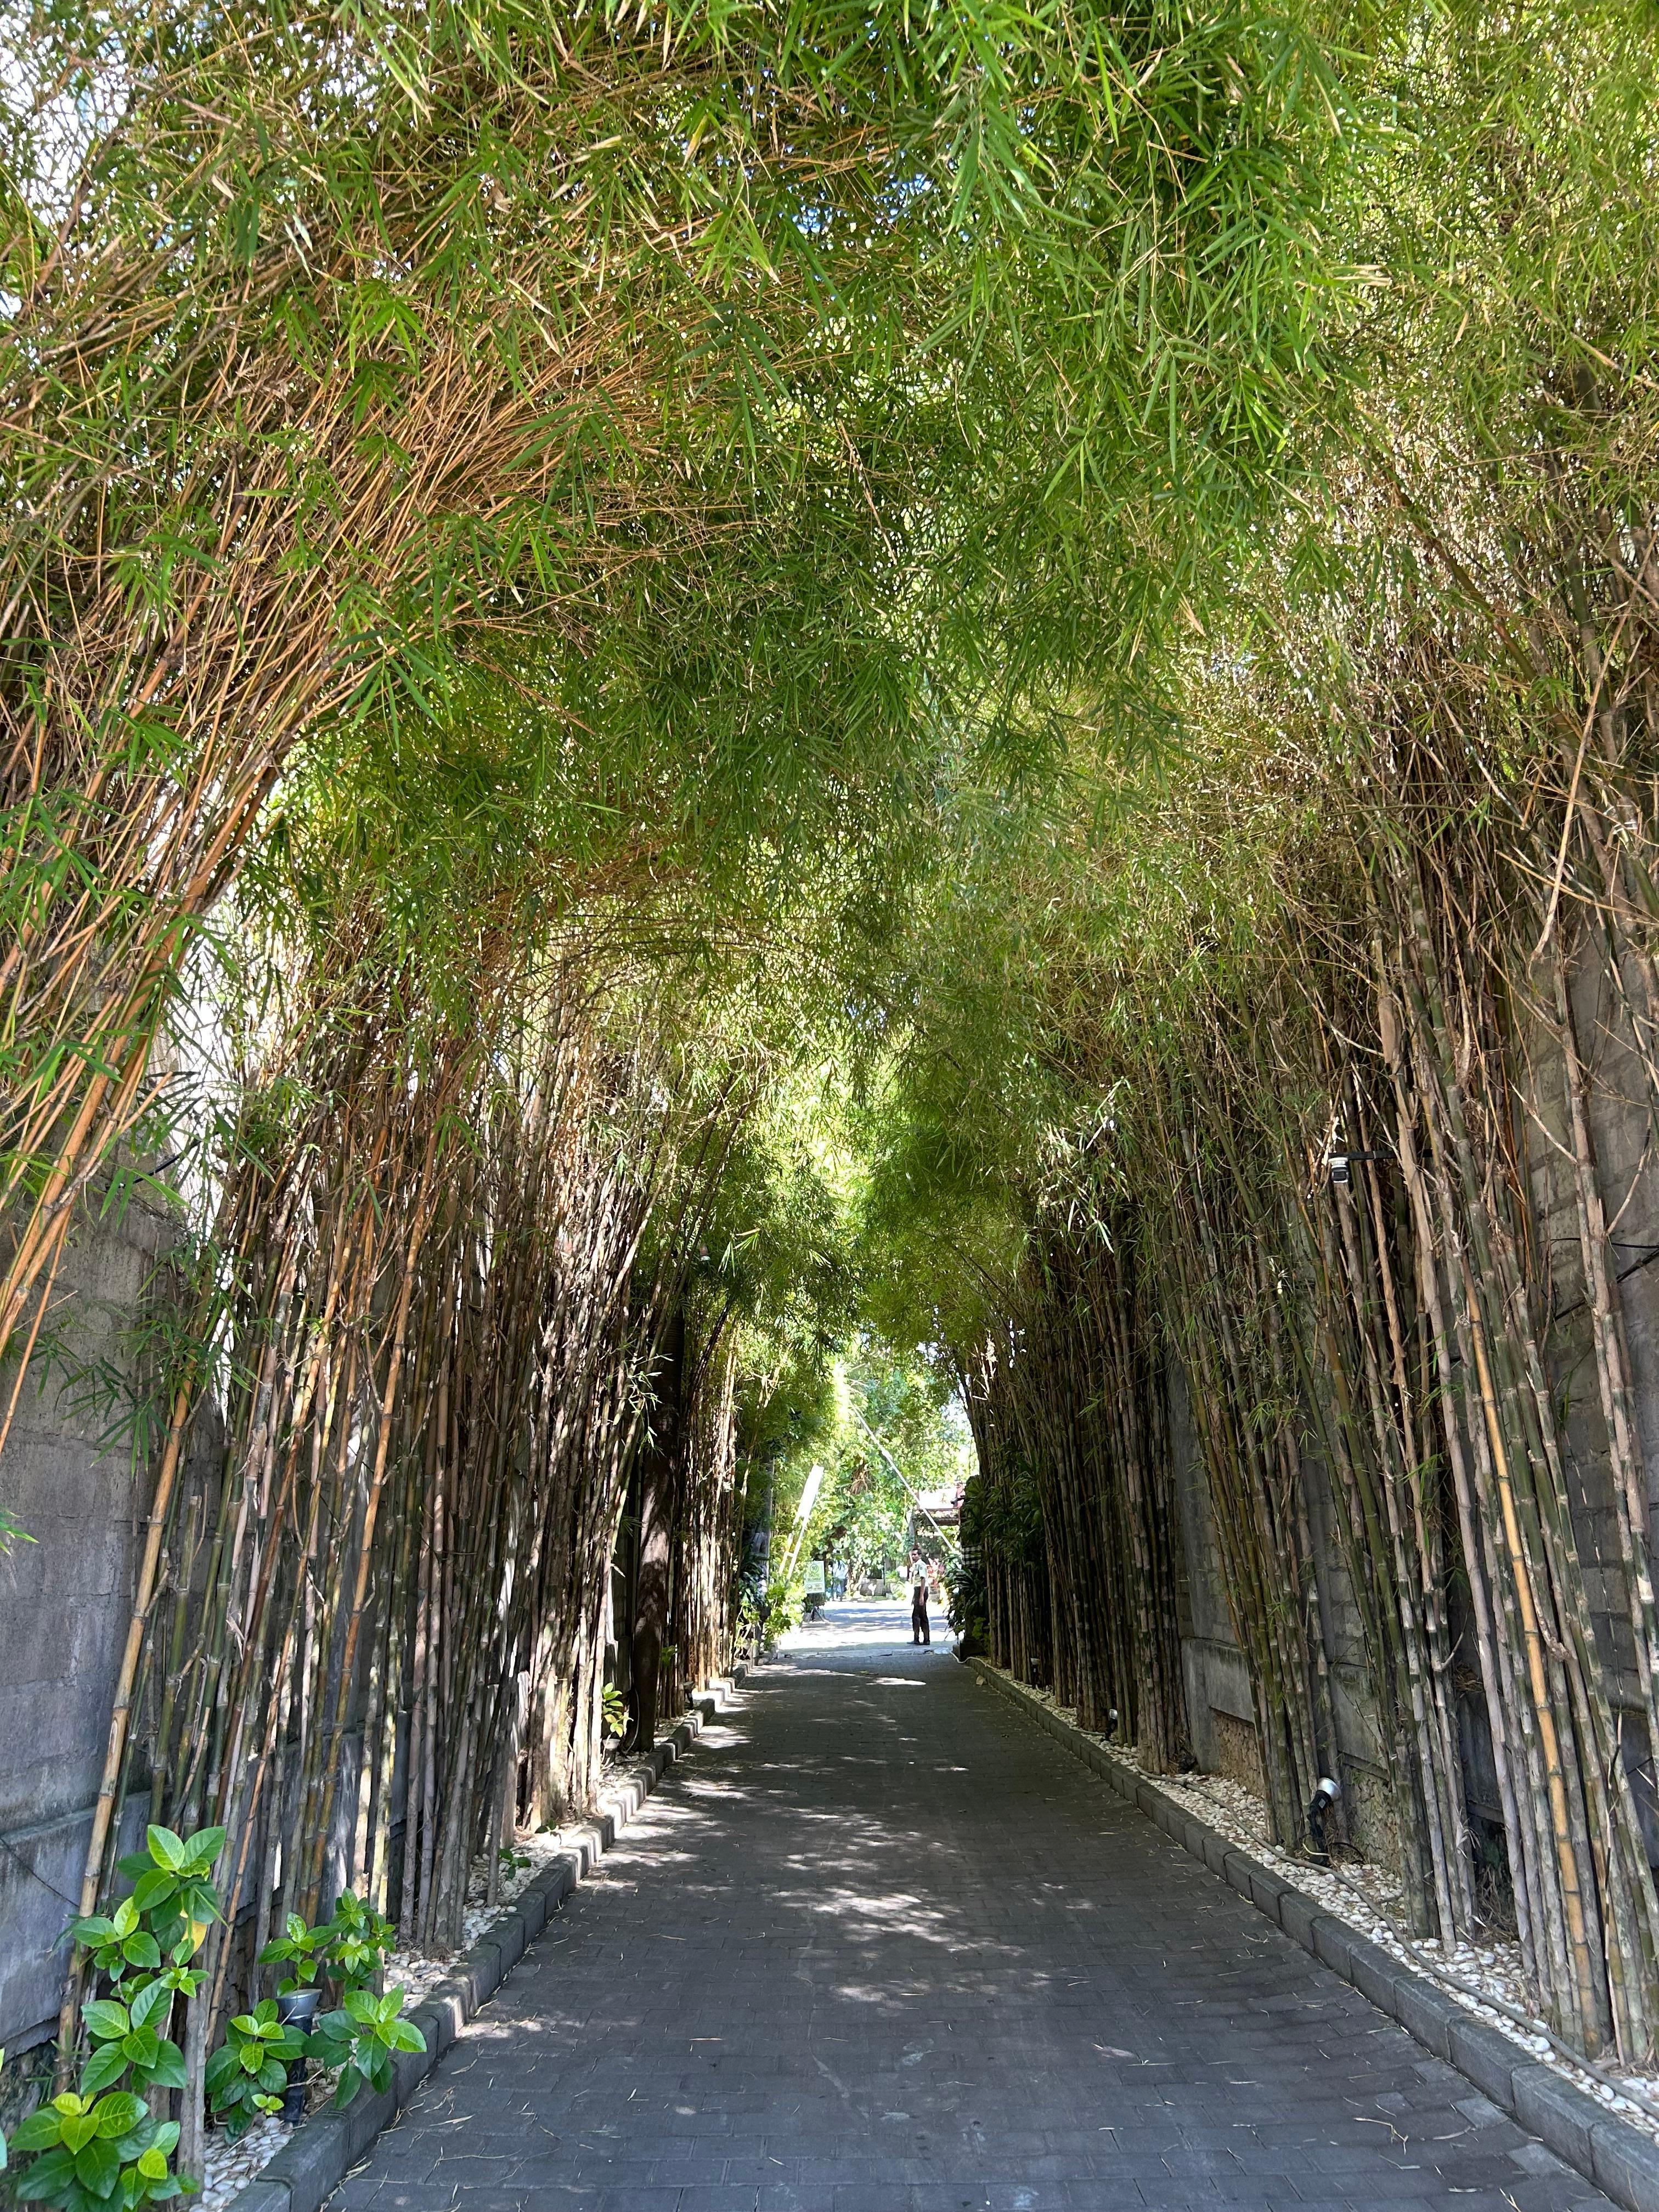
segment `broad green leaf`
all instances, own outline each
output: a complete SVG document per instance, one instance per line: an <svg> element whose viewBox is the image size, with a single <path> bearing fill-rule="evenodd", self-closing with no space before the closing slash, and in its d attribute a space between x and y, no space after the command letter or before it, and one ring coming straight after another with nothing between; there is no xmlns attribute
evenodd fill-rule
<svg viewBox="0 0 1659 2212"><path fill-rule="evenodd" d="M172 2040L164 2039L160 2042L156 2056L148 2069L155 2084L163 2087L183 2088L186 2082L186 2069L182 2052L179 2045Z"/></svg>
<svg viewBox="0 0 1659 2212"><path fill-rule="evenodd" d="M160 2017L164 2018L171 2008L174 1993L162 1982L155 1980L134 1993L128 2008L132 2025L137 2028L149 2026Z"/></svg>
<svg viewBox="0 0 1659 2212"><path fill-rule="evenodd" d="M53 2198L76 2179L75 2155L60 2147L47 2150L18 2176L11 2185L17 2199L27 2202Z"/></svg>
<svg viewBox="0 0 1659 2212"><path fill-rule="evenodd" d="M181 1846L181 1864L198 1873L204 1875L210 1873L224 1844L228 1830L222 1826L205 1828L194 1832Z"/></svg>
<svg viewBox="0 0 1659 2212"><path fill-rule="evenodd" d="M100 2099L95 2109L99 2135L106 2138L112 2138L126 2134L144 2114L144 2106L139 2098L129 2092L114 2094Z"/></svg>
<svg viewBox="0 0 1659 2212"><path fill-rule="evenodd" d="M21 2153L31 2153L44 2149L58 2143L60 2138L61 2116L50 2107L39 2109L19 2124L11 2138L13 2148Z"/></svg>
<svg viewBox="0 0 1659 2212"><path fill-rule="evenodd" d="M94 2052L82 2071L82 2089L86 2095L95 2095L120 2079L126 2070L130 2062L118 2044L110 2044Z"/></svg>
<svg viewBox="0 0 1659 2212"><path fill-rule="evenodd" d="M135 1905L141 1912L149 1913L174 1898L178 1893L179 1884L175 1876L165 1869L154 1868L139 1877L133 1893Z"/></svg>
<svg viewBox="0 0 1659 2212"><path fill-rule="evenodd" d="M75 2154L75 2170L76 2179L94 2196L100 2198L108 2197L118 2186L121 2170L120 2161L112 2142L100 2137L88 2143Z"/></svg>

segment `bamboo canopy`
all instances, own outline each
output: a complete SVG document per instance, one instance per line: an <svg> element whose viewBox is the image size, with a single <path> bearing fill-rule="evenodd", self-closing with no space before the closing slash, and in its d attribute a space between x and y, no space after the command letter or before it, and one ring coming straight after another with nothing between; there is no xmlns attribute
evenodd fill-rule
<svg viewBox="0 0 1659 2212"><path fill-rule="evenodd" d="M1659 1624L1650 1568L1659 1394L1638 1318L1659 1220L1659 613L1653 24L1613 5L1255 9L771 6L129 7L43 10L9 115L1 440L11 490L0 562L0 1324L6 1432L33 1377L99 1399L133 1450L143 1525L80 1905L112 1899L123 1811L225 1833L200 1990L182 1997L181 2166L200 2172L204 2067L274 1929L359 1891L419 1950L453 1950L481 1865L592 1804L605 1767L732 1662L780 1480L809 1465L836 1357L862 1328L959 1394L975 1449L958 1625L1159 1773L1195 1760L1190 1577L1202 1531L1249 1691L1248 1759L1276 1839L1302 1850L1321 1777L1347 1774L1339 1847L1392 1865L1419 1935L1511 1934L1540 2012L1579 2051L1659 2058ZM119 1374L86 1359L57 1287L64 1247L134 1205L167 1229ZM75 1954L59 2032L67 2080L92 1967Z"/></svg>

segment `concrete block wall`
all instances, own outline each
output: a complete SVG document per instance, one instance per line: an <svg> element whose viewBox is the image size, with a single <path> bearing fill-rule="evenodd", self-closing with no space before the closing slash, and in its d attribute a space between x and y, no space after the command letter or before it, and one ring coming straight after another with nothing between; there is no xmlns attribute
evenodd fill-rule
<svg viewBox="0 0 1659 2212"><path fill-rule="evenodd" d="M0 1559L0 2042L12 2059L54 2034L63 1978L62 1932L76 1904L106 1746L117 1671L131 1613L149 1470L137 1481L125 1443L100 1447L108 1413L78 1407L61 1374L38 1365L26 1384L0 1465L0 1500L33 1539ZM171 1237L167 1220L134 1204L120 1219L88 1215L77 1224L59 1271L54 1304L71 1356L131 1370L130 1330ZM129 1806L123 1843L141 1838L145 1809L143 1799Z"/></svg>
<svg viewBox="0 0 1659 2212"><path fill-rule="evenodd" d="M1650 1862L1659 1865L1659 1799L1645 1760L1645 1730L1632 1724L1642 1708L1626 1575L1620 1560L1572 1165L1565 1150L1568 1120L1562 1057L1553 1036L1540 1027L1531 1042L1528 1097L1517 1114L1516 1140L1529 1177L1540 1243L1532 1258L1540 1316L1548 1316L1544 1348L1549 1377L1563 1418L1569 1502L1601 1659L1625 1718L1626 1764L1644 1828ZM1599 963L1577 975L1571 994L1579 1050L1591 1077L1589 1123L1602 1203L1611 1228L1641 1449L1647 1473L1649 1541L1659 1522L1659 1154L1642 1068L1623 1036Z"/></svg>
<svg viewBox="0 0 1659 2212"><path fill-rule="evenodd" d="M1259 1735L1247 1660L1236 1639L1225 1598L1206 1471L1192 1419L1187 1381L1177 1362L1167 1369L1172 1455L1186 1567L1187 1617L1182 1622L1182 1671L1194 1751L1200 1767L1262 1791ZM1397 1856L1397 1838L1387 1790L1359 1615L1338 1540L1328 1472L1318 1459L1304 1455L1304 1472L1322 1633L1338 1739L1334 1750L1349 1796L1351 1832L1360 1850L1393 1863Z"/></svg>
<svg viewBox="0 0 1659 2212"><path fill-rule="evenodd" d="M1585 1286L1561 1052L1551 1031L1539 1023L1528 1043L1527 1097L1513 1100L1515 1146L1529 1177L1540 1243L1526 1257L1550 1381L1561 1412L1571 1507L1600 1654L1626 1720L1626 1764L1653 1863L1659 1867L1659 1780L1642 1765L1646 1734L1633 1725L1641 1706ZM1602 1200L1615 1241L1625 1328L1647 1480L1650 1547L1659 1531L1659 1136L1649 1109L1644 1072L1620 1034L1599 967L1582 967L1572 988L1577 1036L1592 1079L1590 1122ZM1170 1430L1188 1579L1182 1659L1194 1748L1201 1767L1243 1779L1237 1729L1256 1727L1246 1661L1234 1638L1222 1583L1206 1475L1193 1424L1184 1376L1173 1367L1169 1378ZM1353 1839L1366 1854L1398 1865L1398 1836L1389 1796L1360 1621L1338 1536L1328 1470L1304 1449L1303 1474L1340 1761ZM1455 1668L1468 1804L1494 1836L1502 1821L1482 1687L1473 1650L1462 1651Z"/></svg>
<svg viewBox="0 0 1659 2212"><path fill-rule="evenodd" d="M1231 1772L1237 1760L1224 1747L1223 1721L1229 1718L1255 1731L1255 1714L1247 1662L1234 1638L1218 1552L1208 1483L1193 1420L1186 1378L1177 1362L1167 1367L1170 1433L1185 1565L1185 1603L1182 1625L1182 1661L1189 1726L1194 1754L1205 1771Z"/></svg>

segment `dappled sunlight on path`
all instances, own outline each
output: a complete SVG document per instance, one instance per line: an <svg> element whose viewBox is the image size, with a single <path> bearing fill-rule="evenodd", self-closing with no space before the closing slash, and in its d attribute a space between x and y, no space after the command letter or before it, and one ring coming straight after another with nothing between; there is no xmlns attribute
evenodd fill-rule
<svg viewBox="0 0 1659 2212"><path fill-rule="evenodd" d="M954 1662L938 1613L932 1649L912 1646L907 1606L843 1605L795 1633L655 1795L335 2202L344 2212L521 2212L546 2203L606 2212L1127 2212L1134 2208L1446 2205L1468 2212L1562 2212L1606 2202L1282 1936Z"/></svg>

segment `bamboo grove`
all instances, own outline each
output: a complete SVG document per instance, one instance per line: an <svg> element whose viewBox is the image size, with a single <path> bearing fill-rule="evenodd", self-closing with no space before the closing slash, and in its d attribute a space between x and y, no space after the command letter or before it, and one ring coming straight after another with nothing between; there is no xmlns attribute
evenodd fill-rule
<svg viewBox="0 0 1659 2212"><path fill-rule="evenodd" d="M592 1803L616 1696L634 1747L731 1656L748 1469L738 1470L740 1341L759 1329L748 1388L845 1315L840 1280L769 1158L781 1078L878 1032L883 950L950 781L995 773L1084 655L1066 610L985 698L1013 535L1040 536L1074 374L1021 358L1065 296L1090 303L1084 354L1133 351L1137 293L1094 283L1162 213L1155 160L1170 131L1209 156L1212 185L1170 266L1223 236L1273 157L1294 238L1323 127L1277 88L1282 37L1244 26L896 16L801 10L440 9L413 31L400 10L65 9L29 18L7 85L4 611L3 1443L33 1379L112 1407L134 1453L140 1537L80 1894L83 1912L114 1900L125 1826L223 1829L216 1921L182 2018L181 2166L201 2172L205 2065L273 1928L356 1889L417 1949L453 1949L480 1856ZM112 1372L82 1358L64 1254L134 1207L159 1213L165 1253ZM58 2077L72 2079L90 1968L74 1951L61 2003ZM1097 202L1098 249L1079 260L1070 196ZM1236 252L1215 293L1256 293Z"/></svg>
<svg viewBox="0 0 1659 2212"><path fill-rule="evenodd" d="M1187 1577L1194 1563L1171 1455L1190 1468L1255 1706L1252 1756L1278 1841L1312 1848L1308 1807L1322 1775L1344 1779L1348 1848L1397 1866L1418 1929L1448 1942L1510 1930L1541 2015L1574 2047L1650 2066L1659 2045L1651 1527L1654 1462L1647 1266L1654 1249L1656 702L1652 386L1638 329L1650 295L1635 237L1650 139L1627 102L1654 63L1647 39L1573 37L1574 94L1560 100L1559 22L1525 10L1421 33L1400 56L1425 136L1362 219L1390 284L1356 332L1351 409L1335 410L1318 489L1304 483L1156 678L1180 750L1140 767L1078 757L1067 792L1007 841L982 838L915 945L915 1023L876 1189L893 1310L925 1299L963 1376L979 1453L974 1614L994 1657L1163 1770L1193 1763ZM1358 1620L1368 1717L1357 1729L1336 1677L1345 1617Z"/></svg>
<svg viewBox="0 0 1659 2212"><path fill-rule="evenodd" d="M1122 1096L1109 1147L1037 1200L1036 1238L966 1368L984 1479L988 1622L994 1654L1102 1727L1111 1707L1158 1769L1185 1753L1173 1558L1181 1547L1169 1474L1170 1377L1178 1375L1207 1489L1229 1612L1250 1668L1266 1792L1279 1839L1298 1844L1316 1779L1340 1764L1309 1510L1316 1493L1333 1509L1347 1592L1360 1616L1397 1849L1425 1929L1456 1939L1483 1925L1482 1847L1466 1807L1464 1734L1471 1709L1489 1740L1517 1938L1548 2014L1575 2043L1644 2059L1654 2039L1653 1634L1649 1461L1624 1286L1650 1250L1652 907L1639 892L1643 848L1611 843L1608 823L1635 821L1647 732L1622 681L1604 755L1579 784L1567 838L1565 763L1536 760L1534 793L1445 855L1443 823L1478 813L1480 763L1413 684L1426 725L1403 743L1391 788L1327 792L1342 812L1340 879L1310 887L1300 871L1330 856L1293 847L1283 857L1297 880L1278 946L1260 948L1247 988L1213 998L1187 1034L1113 1040ZM1649 628L1625 596L1608 619L1638 654ZM1577 842L1565 913L1550 914L1558 854ZM1448 754L1468 780L1449 791Z"/></svg>
<svg viewBox="0 0 1659 2212"><path fill-rule="evenodd" d="M1603 9L753 8L494 6L453 10L60 8L35 22L8 137L0 1155L0 1444L36 1384L120 1400L139 1492L135 1571L79 1903L114 1896L124 1820L226 1830L203 1990L184 2013L183 2167L200 2172L203 2069L272 1928L361 1891L417 1950L453 1949L479 1865L593 1802L620 1695L635 1747L732 1659L745 1548L812 1384L855 1324L948 1367L973 1426L978 1614L994 1656L1167 1772L1194 1756L1183 1638L1197 1471L1276 1837L1296 1847L1318 1778L1348 1765L1346 1847L1395 1863L1423 1930L1449 1941L1502 1921L1558 2033L1636 2065L1659 2055L1659 1625L1649 1559L1659 1422L1646 1306L1659 1127L1659 656L1651 30ZM167 1224L122 1373L80 1365L64 1257L131 1206ZM1331 1620L1358 1620L1369 1699L1363 1756L1340 1713ZM73 1956L58 2063L71 2067L89 1966Z"/></svg>
<svg viewBox="0 0 1659 2212"><path fill-rule="evenodd" d="M735 1524L730 1394L699 1388L702 1367L730 1375L721 1317L687 1277L686 1249L708 1218L711 1177L731 1140L735 1092L691 1096L642 1031L608 1042L568 974L480 973L475 1028L459 1039L412 1000L417 979L378 973L356 955L350 975L311 973L219 1129L212 1233L179 1252L155 1293L168 1334L170 1401L83 1888L89 1901L106 1892L127 1798L142 1791L149 1818L179 1829L223 1826L226 1919L204 1954L214 2001L191 2008L195 2079L228 2000L248 1985L248 1962L289 1911L313 1920L345 1887L391 1908L410 1948L453 1948L476 1860L526 1825L556 1824L593 1800L605 1729L602 1693L637 1625L614 1608L611 1560L628 1494L653 1449L682 1486L676 1550L647 1624L657 1646L679 1637L701 1680L730 1660ZM684 1384L658 1371L670 1321L701 1366ZM638 1686L637 1735L651 1742L655 1683Z"/></svg>

